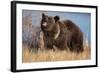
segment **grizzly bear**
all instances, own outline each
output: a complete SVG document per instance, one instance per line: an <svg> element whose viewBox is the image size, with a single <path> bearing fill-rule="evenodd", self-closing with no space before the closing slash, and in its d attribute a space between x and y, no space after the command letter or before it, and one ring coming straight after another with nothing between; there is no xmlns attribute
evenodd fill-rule
<svg viewBox="0 0 100 73"><path fill-rule="evenodd" d="M59 50L69 49L69 50L73 52L77 52L78 53L83 51L83 33L77 25L70 20L65 20L61 21L59 16L51 16L45 15L43 12L41 22L41 28L44 34L44 44L45 48L50 49L55 49L55 48Z"/></svg>

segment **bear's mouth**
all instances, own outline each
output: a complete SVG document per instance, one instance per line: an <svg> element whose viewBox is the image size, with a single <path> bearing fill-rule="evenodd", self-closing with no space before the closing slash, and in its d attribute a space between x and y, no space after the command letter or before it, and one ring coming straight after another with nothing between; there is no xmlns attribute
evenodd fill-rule
<svg viewBox="0 0 100 73"><path fill-rule="evenodd" d="M48 29L48 27L47 22L43 22L42 25L43 28L46 32Z"/></svg>
<svg viewBox="0 0 100 73"><path fill-rule="evenodd" d="M43 26L43 30L46 31L51 31L51 30L50 26L45 26L41 25Z"/></svg>
<svg viewBox="0 0 100 73"><path fill-rule="evenodd" d="M47 22L45 22L42 24L45 28L47 26Z"/></svg>

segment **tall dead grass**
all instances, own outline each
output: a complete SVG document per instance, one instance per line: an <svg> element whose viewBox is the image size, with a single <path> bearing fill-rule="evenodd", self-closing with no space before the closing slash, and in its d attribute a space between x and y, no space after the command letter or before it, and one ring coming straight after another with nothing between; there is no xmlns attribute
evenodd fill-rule
<svg viewBox="0 0 100 73"><path fill-rule="evenodd" d="M50 50L38 51L37 53L35 52L30 52L28 47L27 46L23 46L23 52L22 59L23 63L37 62L39 62L43 61L41 62L46 61L58 61L71 60L82 60L91 59L91 50L88 46L84 46L84 51L81 53L77 54L77 53L64 50L62 51L56 51Z"/></svg>

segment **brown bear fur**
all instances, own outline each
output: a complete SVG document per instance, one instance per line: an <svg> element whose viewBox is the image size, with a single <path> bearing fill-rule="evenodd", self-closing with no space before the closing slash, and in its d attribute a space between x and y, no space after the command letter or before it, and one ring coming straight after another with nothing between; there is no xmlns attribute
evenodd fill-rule
<svg viewBox="0 0 100 73"><path fill-rule="evenodd" d="M79 27L71 21L69 20L60 21L60 17L58 16L53 17L51 16L45 15L43 12L42 17L41 24L41 28L44 34L44 44L45 48L52 49L56 48L55 47L60 50L68 49L69 47L70 51L78 52L77 53L84 51L83 50L83 34Z"/></svg>

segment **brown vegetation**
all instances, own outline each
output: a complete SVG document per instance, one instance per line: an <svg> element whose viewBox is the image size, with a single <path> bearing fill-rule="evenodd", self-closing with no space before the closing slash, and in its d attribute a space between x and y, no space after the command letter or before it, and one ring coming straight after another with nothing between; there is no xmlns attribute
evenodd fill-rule
<svg viewBox="0 0 100 73"><path fill-rule="evenodd" d="M58 61L71 60L84 60L92 58L91 57L91 52L90 48L86 47L85 48L83 52L78 54L74 52L71 52L67 50L66 52L66 50L60 51L47 50L41 51L40 50L36 53L37 52L33 52L29 51L27 46L25 46L27 47L23 46L23 55L22 59L24 63L35 62L39 62L43 61L41 62L46 61Z"/></svg>

